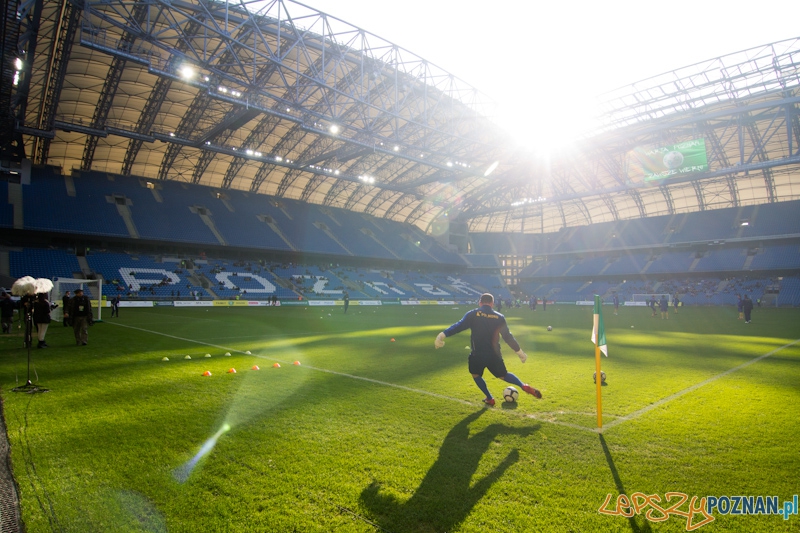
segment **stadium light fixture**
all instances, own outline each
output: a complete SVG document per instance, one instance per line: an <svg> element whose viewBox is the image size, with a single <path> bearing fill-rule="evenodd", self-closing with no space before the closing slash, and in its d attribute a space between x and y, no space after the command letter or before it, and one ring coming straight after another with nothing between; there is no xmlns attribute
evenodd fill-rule
<svg viewBox="0 0 800 533"><path fill-rule="evenodd" d="M334 124L331 124L329 128L329 132L334 135L338 134L340 132L340 128L338 125Z"/></svg>
<svg viewBox="0 0 800 533"><path fill-rule="evenodd" d="M186 80L190 80L193 79L196 73L192 67L188 65L185 65L180 68L179 72L182 78Z"/></svg>
<svg viewBox="0 0 800 533"><path fill-rule="evenodd" d="M448 160L446 164L448 167L452 167L453 166L453 162L449 161Z"/></svg>
<svg viewBox="0 0 800 533"><path fill-rule="evenodd" d="M396 145L393 147L393 151L398 152L399 152L400 148L398 145Z"/></svg>
<svg viewBox="0 0 800 533"><path fill-rule="evenodd" d="M499 161L495 161L488 167L484 174L484 178L489 176L496 170L500 163Z"/></svg>
<svg viewBox="0 0 800 533"><path fill-rule="evenodd" d="M16 58L14 64L15 68L17 71L21 71L23 68L23 62L21 58Z"/></svg>

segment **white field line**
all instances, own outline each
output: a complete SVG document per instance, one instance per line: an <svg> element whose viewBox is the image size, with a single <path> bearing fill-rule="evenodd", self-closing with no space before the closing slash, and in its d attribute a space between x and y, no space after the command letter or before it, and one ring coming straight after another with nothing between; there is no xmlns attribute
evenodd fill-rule
<svg viewBox="0 0 800 533"><path fill-rule="evenodd" d="M359 380L393 388L455 402L472 407L479 407L483 406L476 403L423 390L365 377L307 365L303 365L304 368L339 376ZM113 325L183 341L212 347L227 351L240 353L246 355L244 351L215 344L177 336L115 322L107 322ZM564 426L583 431L595 432L595 429L566 422L547 419L553 413L531 414L519 414L524 417L547 423ZM288 365L292 364L291 362L257 354L249 354L255 357ZM514 413L514 411L499 410L501 412Z"/></svg>
<svg viewBox="0 0 800 533"><path fill-rule="evenodd" d="M637 418L667 403L717 380L737 371L741 370L774 354L798 343L800 339L796 340L783 346L777 348L765 354L716 375L653 403L628 415L622 416L611 422L605 424L603 429L609 429L615 426Z"/></svg>

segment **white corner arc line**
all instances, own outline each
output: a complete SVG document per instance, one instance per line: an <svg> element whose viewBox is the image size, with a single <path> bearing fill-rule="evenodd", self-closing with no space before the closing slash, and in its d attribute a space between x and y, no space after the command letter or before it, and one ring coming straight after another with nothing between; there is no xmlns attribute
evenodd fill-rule
<svg viewBox="0 0 800 533"><path fill-rule="evenodd" d="M363 381L425 395L455 402L472 407L479 407L480 405L472 402L423 390L383 381L312 366L304 365L303 368ZM221 349L246 355L244 351L207 342L190 339L156 331L114 322L109 322L109 324L183 341ZM542 418L535 414L523 414L523 417L550 424L558 425L589 432L598 432L595 428L584 427L577 424ZM292 364L288 361L257 354L249 354L255 357L285 364Z"/></svg>
<svg viewBox="0 0 800 533"><path fill-rule="evenodd" d="M740 365L729 369L705 380L657 401L643 408L621 417L603 426L603 429L608 429L620 424L637 418L671 401L696 390L706 385L773 355L800 342L800 338L794 341L755 358Z"/></svg>

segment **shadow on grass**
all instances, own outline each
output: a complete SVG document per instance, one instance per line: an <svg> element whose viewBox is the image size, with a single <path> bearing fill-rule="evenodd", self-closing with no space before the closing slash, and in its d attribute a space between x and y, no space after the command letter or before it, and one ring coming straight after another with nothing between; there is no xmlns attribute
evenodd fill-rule
<svg viewBox="0 0 800 533"><path fill-rule="evenodd" d="M617 470L611 454L603 435L599 434L599 440L601 445L607 462L618 492L618 494L627 494L624 486ZM649 524L646 520L642 526L639 526L635 517L631 516L628 520L632 531L636 533L643 532L648 533L652 531Z"/></svg>
<svg viewBox="0 0 800 533"><path fill-rule="evenodd" d="M381 494L381 484L375 480L361 492L361 502L370 513L374 521L387 531L452 531L467 517L474 506L487 492L490 488L519 458L519 450L513 449L483 478L471 484L473 477L484 454L499 435L516 435L526 438L540 427L512 428L499 424L492 424L470 437L469 425L480 417L487 410L483 409L468 416L454 427L444 439L438 457L412 496L405 502L398 501L393 495Z"/></svg>

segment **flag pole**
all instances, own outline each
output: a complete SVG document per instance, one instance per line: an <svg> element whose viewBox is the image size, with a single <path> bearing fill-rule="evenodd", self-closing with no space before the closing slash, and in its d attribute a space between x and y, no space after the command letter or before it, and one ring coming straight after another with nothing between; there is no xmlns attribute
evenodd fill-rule
<svg viewBox="0 0 800 533"><path fill-rule="evenodd" d="M601 352L599 342L600 344L599 322L600 296L595 294L594 299L593 330L595 333L595 370L596 395L597 405L597 427L602 430L602 394L601 396L602 386L601 361L600 356Z"/></svg>

